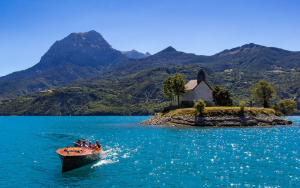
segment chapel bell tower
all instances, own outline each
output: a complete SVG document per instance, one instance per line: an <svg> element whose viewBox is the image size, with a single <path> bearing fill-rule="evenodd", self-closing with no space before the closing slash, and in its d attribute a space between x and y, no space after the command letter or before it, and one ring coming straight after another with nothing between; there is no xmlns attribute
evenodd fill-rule
<svg viewBox="0 0 300 188"><path fill-rule="evenodd" d="M197 77L197 83L198 85L201 81L205 81L205 74L203 70L202 69L198 72Z"/></svg>

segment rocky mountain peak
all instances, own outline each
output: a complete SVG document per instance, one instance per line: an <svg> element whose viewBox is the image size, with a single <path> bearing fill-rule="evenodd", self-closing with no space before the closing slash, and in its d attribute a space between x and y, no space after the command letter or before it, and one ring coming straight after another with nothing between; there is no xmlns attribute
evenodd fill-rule
<svg viewBox="0 0 300 188"><path fill-rule="evenodd" d="M39 69L43 70L47 68L55 66L62 63L70 62L77 65L81 65L85 66L88 62L92 66L102 65L110 61L114 58L121 55L120 52L112 48L110 44L103 38L101 34L93 30L88 32L82 33L72 33L63 39L55 42L45 54L43 55L39 64Z"/></svg>
<svg viewBox="0 0 300 188"><path fill-rule="evenodd" d="M98 47L105 48L111 48L111 47L108 43L102 36L101 34L93 30L88 32L82 33L72 33L63 39L59 41L56 42L50 49L53 47L60 47L62 48L74 46L83 47L89 47L87 46L93 47L100 48Z"/></svg>
<svg viewBox="0 0 300 188"><path fill-rule="evenodd" d="M158 53L162 53L173 52L177 52L177 50L171 46L168 47L160 52Z"/></svg>

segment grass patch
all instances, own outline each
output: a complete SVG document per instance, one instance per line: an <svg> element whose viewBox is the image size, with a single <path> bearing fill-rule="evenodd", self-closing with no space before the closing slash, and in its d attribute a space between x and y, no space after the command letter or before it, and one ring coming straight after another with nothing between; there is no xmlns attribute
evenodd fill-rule
<svg viewBox="0 0 300 188"><path fill-rule="evenodd" d="M39 92L46 93L52 93L53 91L53 89L49 89L51 90L45 90Z"/></svg>
<svg viewBox="0 0 300 188"><path fill-rule="evenodd" d="M269 72L281 73L285 71L280 70L273 70Z"/></svg>
<svg viewBox="0 0 300 188"><path fill-rule="evenodd" d="M203 116L207 116L226 115L239 115L240 113L240 107L207 107L204 109ZM199 116L194 108L183 108L181 109L172 110L164 114L159 114L161 115L155 116L158 118L164 116ZM273 109L267 108L245 107L245 115L251 115L256 116L260 114L273 115L275 115L275 110Z"/></svg>

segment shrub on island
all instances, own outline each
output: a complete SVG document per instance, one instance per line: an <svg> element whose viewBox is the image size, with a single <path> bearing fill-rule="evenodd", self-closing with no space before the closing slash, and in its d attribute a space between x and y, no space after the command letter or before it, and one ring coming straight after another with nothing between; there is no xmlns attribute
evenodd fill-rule
<svg viewBox="0 0 300 188"><path fill-rule="evenodd" d="M295 110L297 109L297 105L296 101L289 99L282 99L284 100L280 100L280 102L275 104L274 106L273 104L273 108L276 112L276 115L281 116L292 115Z"/></svg>
<svg viewBox="0 0 300 188"><path fill-rule="evenodd" d="M245 113L245 103L243 100L240 104L240 109L239 113L242 115L246 114Z"/></svg>
<svg viewBox="0 0 300 188"><path fill-rule="evenodd" d="M193 107L196 109L197 113L202 114L203 114L204 110L206 106L205 102L201 99L198 99L198 101L196 103L194 99L194 102L195 106Z"/></svg>

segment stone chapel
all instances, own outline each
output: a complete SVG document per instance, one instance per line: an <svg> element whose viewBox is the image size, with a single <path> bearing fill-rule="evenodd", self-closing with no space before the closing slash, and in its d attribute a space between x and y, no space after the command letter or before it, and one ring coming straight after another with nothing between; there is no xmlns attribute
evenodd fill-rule
<svg viewBox="0 0 300 188"><path fill-rule="evenodd" d="M202 69L198 72L197 76L197 80L191 80L185 85L186 89L186 93L179 97L179 101L184 105L192 105L195 98L197 102L198 100L199 99L203 99L206 104L206 106L215 106L214 102L213 101L213 94L212 89L209 85L205 80L205 74L203 70Z"/></svg>

